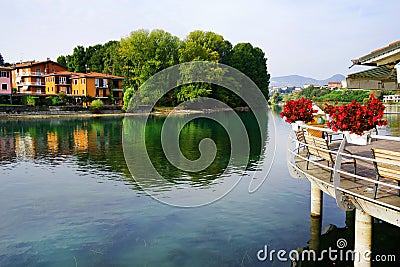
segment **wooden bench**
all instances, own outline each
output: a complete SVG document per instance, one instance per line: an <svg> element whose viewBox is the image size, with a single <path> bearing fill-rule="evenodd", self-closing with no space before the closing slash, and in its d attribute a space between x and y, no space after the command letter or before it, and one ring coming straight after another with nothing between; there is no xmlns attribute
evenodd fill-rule
<svg viewBox="0 0 400 267"><path fill-rule="evenodd" d="M297 143L297 152L298 154L300 152L300 148L306 148L305 143L306 143L305 140L304 130L300 128L300 130L296 131L295 132L295 133L297 140L299 143Z"/></svg>
<svg viewBox="0 0 400 267"><path fill-rule="evenodd" d="M330 171L330 181L332 181L332 175L336 157L336 153L330 152L334 149L337 150L337 147L335 148L330 147L329 142L325 139L309 135L304 135L307 146L307 162L306 169L310 168L309 167L309 160L311 155L312 155L323 160L326 160L328 167L332 166L332 169ZM356 174L356 161L354 157L349 159L343 158L341 164L345 164L352 163L354 166L354 174ZM344 150L346 153L351 154L348 150ZM323 151L328 150L330 151Z"/></svg>
<svg viewBox="0 0 400 267"><path fill-rule="evenodd" d="M396 165L393 165L393 163L398 164L400 163L400 152L396 152L382 149L372 148L372 157L379 161L385 161L383 162L378 162L374 161L374 165L376 174L376 181L379 181L380 177L392 179L397 181L400 187L400 166ZM374 186L373 198L376 199L378 185L376 182ZM400 197L400 189L398 189L398 194Z"/></svg>

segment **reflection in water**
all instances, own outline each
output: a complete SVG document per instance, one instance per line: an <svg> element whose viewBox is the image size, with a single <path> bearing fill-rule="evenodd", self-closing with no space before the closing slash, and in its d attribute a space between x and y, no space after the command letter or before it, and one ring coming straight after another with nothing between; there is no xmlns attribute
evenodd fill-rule
<svg viewBox="0 0 400 267"><path fill-rule="evenodd" d="M182 209L160 204L141 192L130 175L124 159L121 140L123 118L113 117L109 118L76 119L6 120L0 121L0 181L0 266L200 266L290 266L289 262L260 263L257 259L256 253L266 245L276 249L291 249L306 245L310 233L309 216L309 182L304 179L293 180L287 171L285 150L290 126L277 118L278 147L276 161L268 179L255 194L250 194L245 180L224 198L210 205L192 209ZM192 133L215 137L222 149L230 148L220 136L225 132L217 126L208 126L209 120L197 120L185 127L181 139L198 140ZM253 148L247 168L249 172L263 167L262 162L268 151L256 152L265 145L250 140ZM335 200L326 198L332 204L324 206L324 219L342 225L341 218L343 214L336 206ZM184 178L200 188L221 180L195 180L193 174L174 172L173 177ZM225 151L221 151L218 159L223 163L215 163L214 176L226 167ZM198 156L197 145L184 144L187 157ZM164 118L153 117L148 124L149 130L158 129ZM377 238L388 244L398 244L398 237L381 239L378 232ZM150 137L148 148L152 145L159 151L155 137ZM163 166L162 158L154 152L155 162ZM253 125L249 120L249 134L253 134ZM244 118L248 114L239 114Z"/></svg>
<svg viewBox="0 0 400 267"><path fill-rule="evenodd" d="M306 256L305 260L301 260L296 263L302 266L335 266L352 267L354 263L350 254L354 249L355 221L355 210L351 211L347 211L346 214L345 227L338 227L331 224L325 228L321 235L321 218L313 217L310 218L310 238L309 245L306 247L298 249L298 251L302 251L303 249L316 251L316 258L322 258L323 260L309 261ZM398 249L398 243L400 240L400 232L398 227L392 225L375 219L373 227L373 239L372 258L376 255L395 255L396 260L400 258L400 252ZM393 262L375 262L373 266L398 266L398 261ZM342 248L338 248L338 239L344 239L346 244ZM332 253L332 260L331 260L326 252L330 248L337 251ZM333 259L337 255L337 260ZM347 254L349 258L345 258ZM341 256L343 260L339 260ZM390 242L387 240L393 240ZM325 254L321 256L324 252Z"/></svg>
<svg viewBox="0 0 400 267"><path fill-rule="evenodd" d="M122 147L122 129L123 121L127 118L113 117L112 118L38 119L1 121L0 126L0 154L3 164L16 161L36 161L48 166L60 164L63 160L71 156L81 168L82 174L93 171L107 170L126 177L125 181L129 180L134 189L138 188L132 179L124 159ZM215 142L217 149L216 157L212 164L204 170L197 173L179 170L168 161L161 146L161 132L165 117L150 117L148 122L142 121L141 117L129 117L129 123L125 123L125 131L140 134L140 127L146 127L146 147L152 162L157 170L172 183L188 183L194 186L206 186L216 179L228 168L230 173L240 166L229 165L231 149L228 135L223 127L216 122L208 119L195 119L184 125L180 134L180 145L183 155L191 160L198 158L200 154L198 147L201 140L208 137ZM240 113L250 138L250 155L247 165L247 170L252 171L257 169L263 157L263 146L260 137L259 130L253 115L249 113ZM177 118L172 120L179 128L182 120ZM222 113L216 116L224 117Z"/></svg>
<svg viewBox="0 0 400 267"><path fill-rule="evenodd" d="M387 114L383 117L388 121L388 129L385 129L388 131L388 135L396 136L400 136L400 114Z"/></svg>
<svg viewBox="0 0 400 267"><path fill-rule="evenodd" d="M203 205L219 199L228 192L239 182L241 178L250 176L250 172L259 169L261 154L265 152L266 140L262 140L257 121L252 113L240 113L239 117L237 113L219 112L221 113L202 114L205 116L190 115L162 117L139 117L128 117L124 118L123 135L123 145L126 161L131 172L137 182L150 194L158 199L173 205L194 206ZM212 140L205 149L203 140ZM268 132L266 123L261 131Z"/></svg>

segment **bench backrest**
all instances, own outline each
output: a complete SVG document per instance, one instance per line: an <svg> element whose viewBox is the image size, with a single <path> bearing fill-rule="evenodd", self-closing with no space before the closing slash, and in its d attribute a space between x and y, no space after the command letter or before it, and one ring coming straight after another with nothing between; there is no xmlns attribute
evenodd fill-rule
<svg viewBox="0 0 400 267"><path fill-rule="evenodd" d="M301 129L300 130L295 132L297 140L302 143L305 143L304 131L305 130Z"/></svg>
<svg viewBox="0 0 400 267"><path fill-rule="evenodd" d="M375 169L378 175L382 177L389 178L397 180L400 180L400 166L397 166L389 163L393 163L398 164L400 163L400 152L396 152L388 150L373 148L372 147L372 152L373 158L379 160L387 162L387 163L378 162L374 162Z"/></svg>
<svg viewBox="0 0 400 267"><path fill-rule="evenodd" d="M329 150L330 149L326 140L325 139L309 135L304 135L306 142L308 146L307 147L310 154L320 158L322 158L328 161L333 162L333 158L331 153L326 151L320 150L321 149Z"/></svg>

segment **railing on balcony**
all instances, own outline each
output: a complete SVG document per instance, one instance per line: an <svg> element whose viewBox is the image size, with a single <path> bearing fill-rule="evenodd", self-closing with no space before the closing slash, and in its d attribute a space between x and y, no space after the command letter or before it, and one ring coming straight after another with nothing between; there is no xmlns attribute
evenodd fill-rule
<svg viewBox="0 0 400 267"><path fill-rule="evenodd" d="M42 72L17 72L17 77L28 76L43 76L46 74Z"/></svg>
<svg viewBox="0 0 400 267"><path fill-rule="evenodd" d="M373 147L399 151L400 145L400 137L388 136L373 134L369 135L372 141L370 145L364 146L352 146L347 148L352 151L350 152L343 150L347 144L346 138L343 134L343 139L327 140L328 144L332 141L332 149L325 149L315 144L309 144L304 140L300 141L292 129L289 138L287 160L289 170L294 177L307 177L320 182L324 184L335 188L335 197L340 207L339 202L341 198L340 194L345 194L365 200L389 208L400 210L400 184L398 180L389 178L377 179L378 172L375 166L378 163L384 164L385 168L397 173L397 176L400 171L400 158L397 157L397 161L391 161L373 158L371 150ZM325 154L330 153L333 157L334 163L328 166L327 162L315 155L309 156L312 150L317 150ZM357 163L357 170L356 175L353 171L352 167L348 168L342 164L343 158L347 159L354 159ZM303 125L300 130L307 134L307 130L321 131L321 128ZM323 132L328 136L339 134L327 128L322 128ZM332 179L329 177L332 171ZM375 196L378 189L378 197ZM312 168L307 168L307 166L312 166Z"/></svg>
<svg viewBox="0 0 400 267"><path fill-rule="evenodd" d="M108 88L108 85L106 84L95 84L96 89L97 88L104 89Z"/></svg>
<svg viewBox="0 0 400 267"><path fill-rule="evenodd" d="M18 86L45 86L45 84L41 82L20 82L16 84L18 84Z"/></svg>

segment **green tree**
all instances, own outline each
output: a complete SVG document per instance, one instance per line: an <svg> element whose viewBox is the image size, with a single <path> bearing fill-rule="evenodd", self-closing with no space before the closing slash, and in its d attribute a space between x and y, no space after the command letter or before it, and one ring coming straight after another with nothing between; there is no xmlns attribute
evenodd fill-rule
<svg viewBox="0 0 400 267"><path fill-rule="evenodd" d="M195 61L201 61L222 62L229 53L232 47L231 43L223 38L224 37L213 32L209 32L197 30L192 32L183 40L179 50L179 59L180 63ZM194 99L211 95L212 93L217 87L206 83L199 83L195 84L189 84L183 85L173 91L178 102L181 102L189 100L193 101ZM189 66L182 66L181 69L182 80L186 81L190 81L197 71ZM214 73L208 74L217 78L224 75L220 68L215 68Z"/></svg>
<svg viewBox="0 0 400 267"><path fill-rule="evenodd" d="M0 66L4 66L5 64L4 59L1 53L0 54Z"/></svg>
<svg viewBox="0 0 400 267"><path fill-rule="evenodd" d="M275 92L272 96L271 99L271 103L276 104L282 101L283 99L280 93L279 92Z"/></svg>
<svg viewBox="0 0 400 267"><path fill-rule="evenodd" d="M86 72L86 68L85 64L87 64L86 60L86 56L85 49L83 46L78 46L73 49L73 54L69 56L66 57L67 65L69 71L78 72Z"/></svg>
<svg viewBox="0 0 400 267"><path fill-rule="evenodd" d="M121 59L119 55L120 46L120 42L118 41L109 41L103 45L103 68L102 72L120 76L122 75L121 70Z"/></svg>
<svg viewBox="0 0 400 267"><path fill-rule="evenodd" d="M67 67L67 61L65 56L64 55L60 55L59 57L58 55L56 62L57 60L57 63L65 67Z"/></svg>
<svg viewBox="0 0 400 267"><path fill-rule="evenodd" d="M125 85L135 88L136 90L149 78L156 73L168 67L178 63L178 50L180 43L179 38L170 34L162 30L154 30L150 32L146 30L138 30L131 33L128 37L121 39L119 50L119 55L122 67L121 72L125 78Z"/></svg>
<svg viewBox="0 0 400 267"><path fill-rule="evenodd" d="M267 59L264 52L258 47L254 47L249 43L238 43L234 47L230 53L227 57L226 62L229 66L233 67L244 73L246 75L257 85L264 95L267 101L269 97L269 91L268 89L269 85L270 75L267 70Z"/></svg>
<svg viewBox="0 0 400 267"><path fill-rule="evenodd" d="M179 59L180 63L185 62L204 60L217 62L221 62L229 53L232 48L232 46L230 42L226 40L220 35L213 32L196 30L190 33L182 42L181 46L179 50Z"/></svg>
<svg viewBox="0 0 400 267"><path fill-rule="evenodd" d="M94 46L89 46L85 51L85 61L88 69L92 72L102 72L104 68L104 50L102 45L98 44Z"/></svg>

